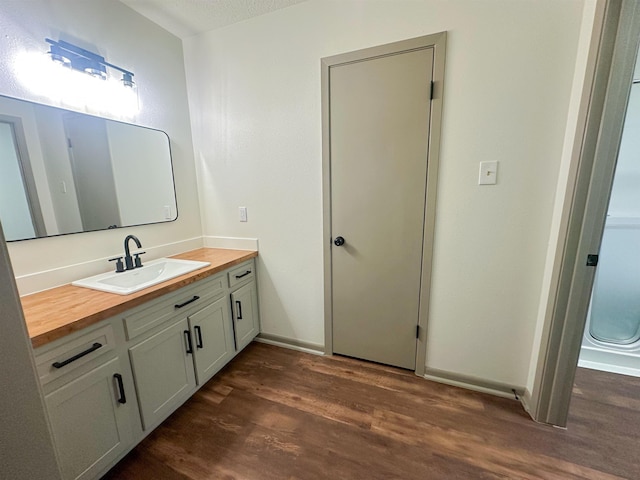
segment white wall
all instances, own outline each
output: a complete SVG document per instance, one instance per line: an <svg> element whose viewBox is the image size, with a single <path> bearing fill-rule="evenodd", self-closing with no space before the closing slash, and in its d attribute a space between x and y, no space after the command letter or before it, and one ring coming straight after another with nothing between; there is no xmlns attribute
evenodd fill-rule
<svg viewBox="0 0 640 480"><path fill-rule="evenodd" d="M617 163L608 212L611 217L640 218L640 190L638 186L640 182L640 163L637 158L640 151L640 137L638 133L640 129L640 84L634 84L631 89Z"/></svg>
<svg viewBox="0 0 640 480"><path fill-rule="evenodd" d="M0 45L0 94L47 103L47 99L37 97L23 86L14 68L15 56L24 51L46 52L48 47L43 39L48 38L68 40L86 48L90 46L110 62L131 70L135 73L141 110L132 122L167 131L171 139L177 193L180 216L176 222L110 231L89 233L13 243L8 246L21 293L69 282L82 270L82 274L97 273L111 268L104 258L122 252L124 236L131 233L136 234L151 257L183 250L185 245L201 246L201 227L186 90L182 45L180 40L117 1L97 0L82 2L71 0L32 0L19 2L0 0L0 29L4 38ZM65 267L82 264L83 269ZM33 275L44 271L49 271L41 276ZM164 249L159 247L172 244Z"/></svg>
<svg viewBox="0 0 640 480"><path fill-rule="evenodd" d="M539 303L553 205L567 119L583 9L582 0L471 1L401 0L314 0L184 40L194 140L205 236L259 237L260 243L259 276L262 328L268 333L319 344L323 343L323 318L320 58L440 31L448 31L441 166L439 177L431 307L428 332L428 367L520 386L526 383ZM497 186L477 186L478 161L499 160L500 167ZM249 223L238 223L238 206L249 207Z"/></svg>
<svg viewBox="0 0 640 480"><path fill-rule="evenodd" d="M0 446L0 478L7 479L55 480L61 478L57 464L51 435L29 341L21 311L4 238L0 230L0 317L2 334L0 336L0 361L2 365L0 372Z"/></svg>

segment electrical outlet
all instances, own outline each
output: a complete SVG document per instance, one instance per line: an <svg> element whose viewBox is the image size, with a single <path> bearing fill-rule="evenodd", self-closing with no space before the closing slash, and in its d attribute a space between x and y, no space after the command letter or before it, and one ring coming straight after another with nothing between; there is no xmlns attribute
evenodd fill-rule
<svg viewBox="0 0 640 480"><path fill-rule="evenodd" d="M247 207L239 207L239 212L240 222L247 222Z"/></svg>

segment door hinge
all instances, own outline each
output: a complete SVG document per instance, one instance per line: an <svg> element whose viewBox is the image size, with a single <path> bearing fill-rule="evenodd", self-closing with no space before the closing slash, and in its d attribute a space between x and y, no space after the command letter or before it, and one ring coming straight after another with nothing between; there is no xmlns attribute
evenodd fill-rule
<svg viewBox="0 0 640 480"><path fill-rule="evenodd" d="M431 81L430 86L430 100L433 100L434 96L434 81Z"/></svg>
<svg viewBox="0 0 640 480"><path fill-rule="evenodd" d="M68 148L72 148L72 143L70 138L67 138Z"/></svg>
<svg viewBox="0 0 640 480"><path fill-rule="evenodd" d="M598 254L588 254L587 259L586 266L590 266L593 267L597 266L598 262L598 258L599 258Z"/></svg>
<svg viewBox="0 0 640 480"><path fill-rule="evenodd" d="M416 327L416 338L419 339L420 331L420 327L418 324Z"/></svg>

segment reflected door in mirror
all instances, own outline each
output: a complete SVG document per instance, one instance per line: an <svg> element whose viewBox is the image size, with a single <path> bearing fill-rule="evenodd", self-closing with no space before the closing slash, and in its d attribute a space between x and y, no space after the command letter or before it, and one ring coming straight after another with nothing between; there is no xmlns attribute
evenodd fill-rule
<svg viewBox="0 0 640 480"><path fill-rule="evenodd" d="M115 228L121 226L108 138L104 119L77 114L63 114L63 122L66 135L69 154L82 224L82 230L87 231Z"/></svg>
<svg viewBox="0 0 640 480"><path fill-rule="evenodd" d="M44 232L44 227L40 213L37 207L38 203L37 198L31 198L35 193L33 186L33 178L25 149L19 147L23 134L20 119L8 116L0 115L0 215L6 239L11 240L36 237L38 232Z"/></svg>

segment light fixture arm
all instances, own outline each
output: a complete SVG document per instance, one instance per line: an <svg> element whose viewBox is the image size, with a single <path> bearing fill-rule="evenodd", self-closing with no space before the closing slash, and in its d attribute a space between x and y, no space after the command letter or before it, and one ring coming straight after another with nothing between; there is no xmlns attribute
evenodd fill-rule
<svg viewBox="0 0 640 480"><path fill-rule="evenodd" d="M128 87L134 87L133 79L134 73L106 61L104 57L67 42L61 40L57 42L45 37L45 41L51 45L49 53L53 60L75 70L84 72L98 78L107 79L107 67L119 71L123 75L122 80L123 84Z"/></svg>

